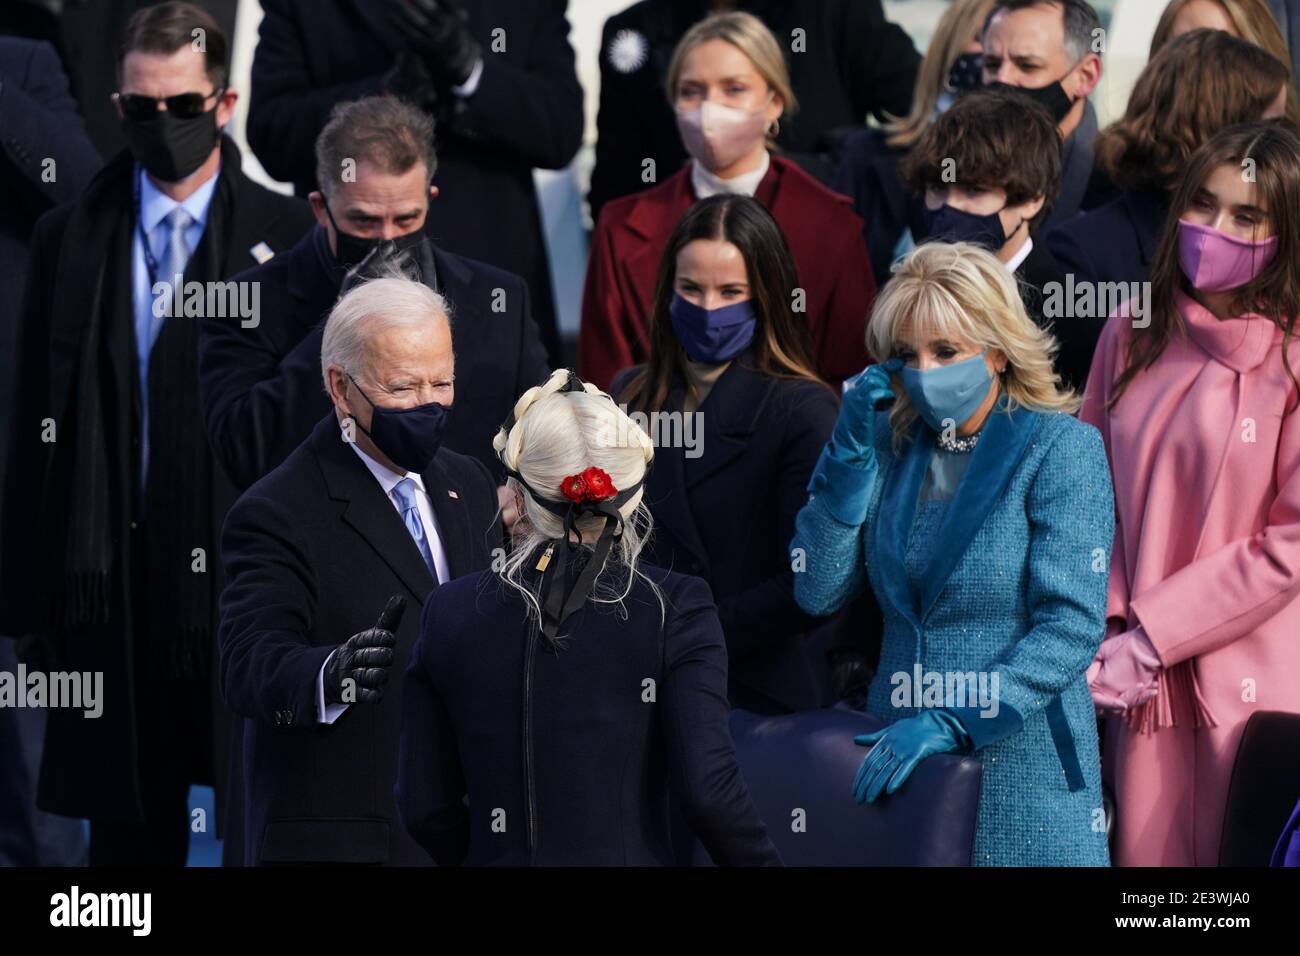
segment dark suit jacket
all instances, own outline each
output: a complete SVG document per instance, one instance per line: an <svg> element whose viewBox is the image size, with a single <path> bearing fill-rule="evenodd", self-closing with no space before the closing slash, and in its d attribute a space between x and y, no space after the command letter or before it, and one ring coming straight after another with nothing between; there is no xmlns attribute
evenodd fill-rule
<svg viewBox="0 0 1300 956"><path fill-rule="evenodd" d="M769 170L753 196L770 211L785 234L806 299L803 316L808 325L818 374L835 384L866 366L865 330L876 289L862 235L862 225L846 198L826 188L790 161L773 155ZM611 202L604 210L593 237L583 295L579 361L581 375L604 389L620 370L645 360L657 278L667 239L695 199L687 166L652 189Z"/></svg>
<svg viewBox="0 0 1300 956"><path fill-rule="evenodd" d="M400 770L395 794L404 824L440 865L672 865L673 859L667 826L670 779L690 824L719 864L772 865L780 861L755 810L734 754L725 695L727 661L721 631L706 583L643 564L640 569L662 589L665 611L645 581L637 579L621 608L589 602L565 623L566 646L558 654L541 649L536 624L526 619L523 599L489 570L435 589L426 606L403 694ZM577 561L566 569L572 583ZM536 572L525 572L530 588Z"/></svg>
<svg viewBox="0 0 1300 956"><path fill-rule="evenodd" d="M528 284L544 342L558 361L552 288L532 168L559 169L569 164L580 146L584 121L582 91L577 79L563 0L477 0L462 5L469 15L468 29L482 46L485 66L478 89L454 114L442 118L436 131L438 166L434 182L442 191L430 210L426 229L434 243L456 253L520 274ZM248 125L249 144L272 177L293 182L300 195L314 187L315 175L314 143L335 103L384 92L383 77L407 43L391 26L386 11L390 0L262 0L263 14L252 72ZM495 30L504 31L505 51L493 51Z"/></svg>
<svg viewBox="0 0 1300 956"><path fill-rule="evenodd" d="M41 422L47 415L58 422L60 435L68 434L75 401L77 362L86 327L97 300L97 281L105 263L83 246L84 237L74 225L122 194L129 198L134 165L125 152L110 160L76 201L58 207L39 219L33 235L31 262L26 286L8 460L25 466L8 468L0 501L5 531L0 546L0 633L22 634L33 626L33 544L45 519L38 505L42 483L80 479L69 472L71 456L55 454L58 443L41 441ZM70 710L51 711L46 750L62 759L46 761L42 769L41 804L63 815L111 819L136 819L144 813L139 799L133 668L135 640L127 617L119 612L106 627L63 635L61 642L67 668L104 672L106 697L119 703L94 721ZM222 143L222 177L230 177L236 199L224 236L207 227L191 261L201 263L214 242L221 275L191 277L223 280L255 263L251 248L263 242L276 251L290 247L306 228L311 215L303 201L270 192L240 172L238 148L226 137ZM215 738L212 745L218 807L224 806L230 717L213 686L211 700ZM211 524L215 534L236 494L218 468L213 468ZM216 601L212 601L213 633L216 629ZM131 222L123 220L118 229L129 233Z"/></svg>
<svg viewBox="0 0 1300 956"><path fill-rule="evenodd" d="M826 183L834 170L830 160L843 136L860 128L870 112L883 120L889 114L908 115L920 58L905 30L886 19L880 0L742 0L739 7L760 17L774 33L786 59L799 111L782 119L777 141L784 155ZM691 25L707 16L710 4L702 0L642 0L606 19L600 46L600 93L595 161L589 197L593 222L608 200L643 190L677 171L687 159L666 92L667 71L675 47ZM654 159L658 178L650 183L642 181L644 159ZM803 31L804 51L793 51L796 29Z"/></svg>
<svg viewBox="0 0 1300 956"><path fill-rule="evenodd" d="M889 147L883 129L868 129L857 132L845 140L833 186L839 192L851 198L855 210L863 223L863 232L877 286L882 287L889 279L895 251L903 234L910 229L913 236L920 235L924 227L922 202L911 194L904 183L899 168L908 150Z"/></svg>
<svg viewBox="0 0 1300 956"><path fill-rule="evenodd" d="M705 578L713 591L726 638L730 668L729 691L732 705L763 714L808 709L819 704L803 636L823 620L806 615L795 602L789 547L796 515L806 501L808 481L838 415L836 395L822 384L773 379L753 370L747 354L736 359L715 383L697 414L703 428L694 451L683 442L658 444L644 498L656 521L646 556L653 564ZM619 395L634 369L617 378L613 394Z"/></svg>
<svg viewBox="0 0 1300 956"><path fill-rule="evenodd" d="M1161 232L1168 216L1169 197L1163 193L1145 192L1125 192L1114 200L1066 221L1046 234L1046 243L1065 273L1073 273L1076 284L1084 282L1143 282L1147 280Z"/></svg>
<svg viewBox="0 0 1300 956"><path fill-rule="evenodd" d="M1074 307L1078 298L1069 296L1072 287L1051 252L1040 238L1035 238L1030 254L1016 271L1023 303L1030 318L1057 338L1059 348L1053 367L1065 384L1081 392L1089 372L1097 341L1107 319L1107 315L1077 315Z"/></svg>
<svg viewBox="0 0 1300 956"><path fill-rule="evenodd" d="M243 328L239 319L207 319L203 321L200 352L201 393L206 425L216 456L241 490L275 468L303 441L331 406L321 378L320 357L324 321L338 298L342 277L330 258L322 230L316 228L285 254L237 278L260 283L261 318L256 327ZM546 361L531 314L528 289L518 276L433 248L433 258L441 291L451 303L456 370L455 405L444 440L446 447L477 458L495 472L500 466L490 442L520 394L546 377ZM494 311L498 301L505 311Z"/></svg>
<svg viewBox="0 0 1300 956"><path fill-rule="evenodd" d="M417 635L418 610L435 583L400 515L355 450L343 440L332 410L285 462L247 491L231 510L223 532L222 555L228 582L221 601L220 674L222 691L231 708L244 718L245 865L279 862L420 863L428 860L395 819L392 791L396 776L402 675ZM453 577L489 566L492 549L502 545L494 485L482 464L443 449L423 476ZM321 667L337 645L374 624L390 595L405 595L409 606L397 631L398 645L385 695L379 704L353 704L331 726L317 723L316 680Z"/></svg>

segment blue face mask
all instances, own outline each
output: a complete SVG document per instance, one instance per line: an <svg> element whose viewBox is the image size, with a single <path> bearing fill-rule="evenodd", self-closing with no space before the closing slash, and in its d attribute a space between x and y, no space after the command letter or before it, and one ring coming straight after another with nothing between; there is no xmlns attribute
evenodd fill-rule
<svg viewBox="0 0 1300 956"><path fill-rule="evenodd" d="M979 245L992 252L999 250L1006 243L1007 238L1000 216L1000 211L982 216L966 212L946 204L935 210L926 208L923 214L926 235L921 239L930 239L949 243L970 242Z"/></svg>
<svg viewBox="0 0 1300 956"><path fill-rule="evenodd" d="M710 364L719 364L730 360L745 350L753 339L756 323L751 301L746 301L710 310L696 306L675 293L669 307L669 313L674 329L691 361Z"/></svg>
<svg viewBox="0 0 1300 956"><path fill-rule="evenodd" d="M911 402L926 423L938 433L949 427L957 428L971 418L987 397L992 377L985 362L984 351L966 360L924 371L903 367L898 372L903 386Z"/></svg>

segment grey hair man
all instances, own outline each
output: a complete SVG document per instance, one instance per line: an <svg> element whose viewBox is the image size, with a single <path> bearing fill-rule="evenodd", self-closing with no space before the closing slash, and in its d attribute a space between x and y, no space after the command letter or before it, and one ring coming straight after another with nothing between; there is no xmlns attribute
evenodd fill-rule
<svg viewBox="0 0 1300 956"><path fill-rule="evenodd" d="M301 445L241 497L227 520L221 550L228 583L222 597L220 683L226 701L245 720L243 770L248 798L243 853L246 866L277 862L422 864L429 859L398 822L394 800L401 682L420 624L417 610L440 583L489 567L503 545L494 481L483 464L445 448L442 441L457 389L447 300L419 281L387 275L357 285L339 299L324 324L317 366L332 406Z"/></svg>

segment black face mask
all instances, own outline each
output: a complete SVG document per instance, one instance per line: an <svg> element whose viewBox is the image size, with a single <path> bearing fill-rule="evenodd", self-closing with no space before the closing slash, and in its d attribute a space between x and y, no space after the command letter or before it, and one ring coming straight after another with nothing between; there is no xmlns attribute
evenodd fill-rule
<svg viewBox="0 0 1300 956"><path fill-rule="evenodd" d="M376 405L349 374L349 378L372 408L372 421L369 429L362 428L379 450L395 464L411 472L421 473L429 467L441 444L451 409L435 402L408 408L395 409Z"/></svg>
<svg viewBox="0 0 1300 956"><path fill-rule="evenodd" d="M1008 239L998 212L982 216L960 210L946 204L937 209L926 208L923 214L925 222L926 234L924 239L950 243L970 242L996 253Z"/></svg>
<svg viewBox="0 0 1300 956"><path fill-rule="evenodd" d="M1026 88L1003 83L988 84L987 89L1004 90L1019 94L1038 103L1046 109L1056 123L1060 123L1073 107L1076 101L1070 98L1059 80L1040 88Z"/></svg>
<svg viewBox="0 0 1300 956"><path fill-rule="evenodd" d="M947 87L949 91L956 93L967 92L982 87L982 72L983 56L982 52L975 52L961 54L953 63L949 71L947 79Z"/></svg>
<svg viewBox="0 0 1300 956"><path fill-rule="evenodd" d="M179 119L168 110L160 110L146 119L124 117L122 121L124 134L134 157L147 172L162 182L178 182L193 174L207 159L218 142L219 131L216 122L217 107L196 117Z"/></svg>
<svg viewBox="0 0 1300 956"><path fill-rule="evenodd" d="M322 203L335 233L336 248L335 253L336 262L343 270L351 270L373 255L378 259L397 258L419 247L425 239L423 229L393 239L371 238L360 237L345 233L339 227L333 216L327 201L322 194Z"/></svg>

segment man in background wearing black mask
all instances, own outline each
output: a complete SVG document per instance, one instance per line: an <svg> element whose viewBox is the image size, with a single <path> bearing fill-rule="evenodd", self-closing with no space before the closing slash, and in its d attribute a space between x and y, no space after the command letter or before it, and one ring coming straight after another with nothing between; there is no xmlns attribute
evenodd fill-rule
<svg viewBox="0 0 1300 956"><path fill-rule="evenodd" d="M184 865L191 825L187 793L194 782L216 786L219 816L224 808L230 715L213 692L214 635L221 576L216 553L221 522L234 494L203 438L197 386L197 330L192 303L204 310L212 298L188 295L291 246L311 223L304 203L266 191L241 174L239 151L219 131L231 117L237 94L228 88L225 39L209 14L189 3L165 3L140 10L126 24L119 53L116 104L130 148L109 161L77 200L46 213L35 226L22 318L5 489L0 578L0 633L35 635L53 670L103 673L104 709L99 719L86 719L79 710L50 709L37 803L51 812L90 819L90 863ZM175 276L183 275L186 295L173 299Z"/></svg>
<svg viewBox="0 0 1300 956"><path fill-rule="evenodd" d="M1114 196L1114 188L1094 166L1094 143L1098 130L1098 119L1088 97L1101 80L1104 33L1097 13L1086 0L1001 0L990 13L983 32L983 84L1013 88L1044 106L1056 121L1065 145L1061 190L1048 221L1041 227L1044 231L1084 210L1093 208Z"/></svg>
<svg viewBox="0 0 1300 956"><path fill-rule="evenodd" d="M260 283L263 319L256 327L234 319L208 319L202 325L200 356L201 392L209 436L218 459L241 490L273 469L308 436L330 406L319 380L319 357L324 321L342 291L397 257L408 273L442 295L450 303L459 401L447 425L445 443L451 449L480 459L495 475L501 467L491 448L492 437L520 394L547 377L546 355L532 313L527 284L518 276L448 252L429 242L424 227L431 203L439 201L439 188L430 184L436 168L431 117L393 96L376 96L337 105L316 143L318 190L309 195L318 226L291 250L239 278Z"/></svg>

